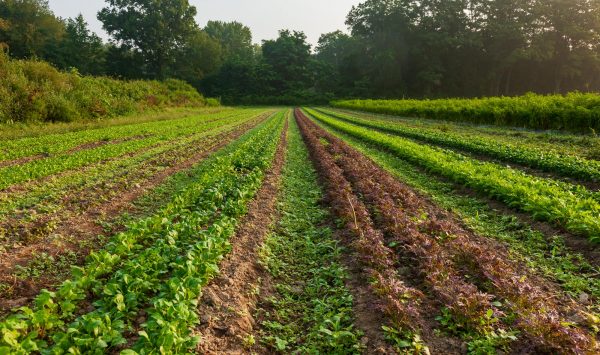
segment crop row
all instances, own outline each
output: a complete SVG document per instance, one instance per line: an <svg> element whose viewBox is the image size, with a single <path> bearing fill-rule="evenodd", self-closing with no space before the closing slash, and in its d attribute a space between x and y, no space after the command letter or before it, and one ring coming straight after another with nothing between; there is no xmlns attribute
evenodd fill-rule
<svg viewBox="0 0 600 355"><path fill-rule="evenodd" d="M260 253L260 258L272 278L271 282L277 285L265 308L260 308L255 314L260 315L261 330L259 334L260 343L267 345L268 349L282 353L315 354L360 354L360 330L354 327L353 298L345 284L349 275L340 262L342 249L327 222L330 215L322 203L323 193L318 183L317 174L312 165L298 128L294 121L289 123L287 153L281 179L278 218ZM225 349L220 349L217 341L213 349L224 353ZM297 293L297 286L301 281L303 293Z"/></svg>
<svg viewBox="0 0 600 355"><path fill-rule="evenodd" d="M168 353L187 351L195 340L190 334L190 328L197 320L194 312L201 287L218 271L217 262L229 250L228 239L233 232L238 219L245 211L245 207L260 185L265 171L271 163L283 123L282 114L278 114L200 165L202 173L196 183L174 198L172 202L155 215L130 225L125 232L117 234L103 251L91 254L85 267L73 269L73 278L63 283L56 292L43 292L36 298L33 309L23 308L0 323L0 331L4 337L0 341L0 350L24 353L46 349L55 353L100 353L126 344L126 335L137 340L133 346L139 353L163 352ZM94 310L81 315L78 310L86 300L93 301Z"/></svg>
<svg viewBox="0 0 600 355"><path fill-rule="evenodd" d="M177 161L184 158L200 146L208 146L213 140L245 125L255 125L269 114L265 113L247 121L238 121L230 123L222 122L222 125L204 130L200 130L196 133L170 141L166 141L138 152L133 152L111 159L105 160L100 164L93 164L80 169L72 170L55 176L51 179L32 182L26 185L16 193L9 190L0 193L0 218L13 213L17 210L27 209L31 207L48 211L60 206L54 202L67 192L71 193L94 185L109 182L111 185L122 176L143 173L149 170L163 169L165 165L173 164ZM129 186L135 181L128 181Z"/></svg>
<svg viewBox="0 0 600 355"><path fill-rule="evenodd" d="M121 192L144 185L151 186L162 180L164 170L179 170L179 166L186 167L190 162L202 160L211 153L224 146L267 118L270 114L264 114L246 123L222 126L216 129L159 146L134 156L107 162L101 166L94 166L89 169L83 169L37 185L28 193L11 194L12 199L0 203L0 251L19 249L26 245L35 244L42 240L63 239L56 232L71 216L103 206L113 205L112 201L119 201ZM164 196L162 201L170 201L170 196Z"/></svg>
<svg viewBox="0 0 600 355"><path fill-rule="evenodd" d="M352 100L331 102L333 106L350 109L402 116L419 117L482 124L489 124L538 129L562 129L582 132L586 132L591 128L595 130L600 130L600 95L594 94L571 93L565 96L559 95L546 96L531 94L519 97L499 97L475 99L406 100Z"/></svg>
<svg viewBox="0 0 600 355"><path fill-rule="evenodd" d="M502 347L517 339L511 328L516 327L543 350L583 352L598 348L594 337L580 325L566 325L566 318L574 312L586 317L583 307L567 302L560 306L551 300L556 296L538 285L539 280L509 259L507 253L493 243L470 234L442 211L428 204L362 155L331 135L313 125L313 144L322 145L323 140L330 158L342 171L350 186L375 213L375 223L388 238L385 244L394 245L399 254L408 254L406 260L414 260L419 273L423 275L428 288L453 314L457 323L481 334L486 340ZM409 327L411 323L403 323L404 328Z"/></svg>
<svg viewBox="0 0 600 355"><path fill-rule="evenodd" d="M160 134L156 134L148 136L142 136L137 139L126 140L119 143L103 145L93 149L86 149L74 152L63 152L51 157L39 160L35 160L22 165L0 168L0 190L16 184L41 178L62 172L71 169L79 168L94 163L144 149L163 142L176 139L199 132L212 129L225 124L247 120L249 116L243 115L237 115L235 116L221 119L201 124L174 126L167 130L163 129Z"/></svg>
<svg viewBox="0 0 600 355"><path fill-rule="evenodd" d="M46 156L58 154L87 144L98 142L106 142L138 136L159 135L174 127L182 128L194 126L198 127L213 121L235 116L243 115L255 110L225 110L215 113L201 114L168 120L160 120L147 122L105 127L80 131L61 133L56 133L17 139L0 141L0 163L10 160L41 155Z"/></svg>
<svg viewBox="0 0 600 355"><path fill-rule="evenodd" d="M597 200L597 196L581 187L549 179L543 179L528 175L523 172L491 163L478 161L456 153L434 148L405 139L371 130L330 118L313 111L312 116L333 129L339 130L364 141L390 151L400 157L450 179L454 182L464 184L493 198L497 198L511 206L532 214L534 218L557 223L571 232L585 236L595 243L600 242L600 204Z"/></svg>
<svg viewBox="0 0 600 355"><path fill-rule="evenodd" d="M596 182L600 180L600 162L575 156L561 154L543 149L536 149L515 144L500 142L481 136L470 134L464 135L432 129L408 127L399 122L382 121L363 119L343 114L322 110L318 111L341 120L354 124L409 138L479 154L511 163L520 164L545 171L568 177Z"/></svg>
<svg viewBox="0 0 600 355"><path fill-rule="evenodd" d="M372 291L379 296L379 301L388 318L392 322L391 326L418 332L421 323L420 304L423 294L419 291L405 284L395 276L393 251L386 244L382 232L376 229L370 215L367 207L353 192L350 184L343 175L343 171L338 167L323 146L323 141L320 141L311 128L307 119L300 110L296 110L295 115L313 162L325 186L326 196L333 213L341 220L341 224L350 238L345 242L356 250L365 269L365 276L377 282L371 284Z"/></svg>
<svg viewBox="0 0 600 355"><path fill-rule="evenodd" d="M334 135L371 159L388 172L413 189L422 193L445 209L455 212L466 226L486 237L509 245L511 255L550 279L555 280L568 295L576 298L584 293L591 296L588 302L593 303L600 297L600 280L597 269L593 265L593 254L586 253L587 257L571 249L566 243L577 243L579 238L571 238L566 240L559 236L548 236L533 227L525 221L521 221L515 216L490 207L484 198L464 194L453 188L454 183L446 179L435 179L436 174L430 174L415 168L413 164L398 157L392 153L337 131L332 131ZM599 307L593 307L599 312Z"/></svg>

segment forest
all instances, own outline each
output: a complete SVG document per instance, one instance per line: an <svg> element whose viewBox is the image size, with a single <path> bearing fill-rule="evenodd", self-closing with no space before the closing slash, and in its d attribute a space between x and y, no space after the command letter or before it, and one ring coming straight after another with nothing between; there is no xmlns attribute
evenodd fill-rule
<svg viewBox="0 0 600 355"><path fill-rule="evenodd" d="M109 0L97 16L110 37L108 43L90 31L84 18L62 19L53 14L45 0L2 0L0 4L0 44L15 59L37 58L47 61L62 70L74 70L83 75L101 75L126 79L159 79L174 78L187 81L206 95L230 104L279 104L324 103L337 98L425 98L505 96L535 92L540 94L596 91L600 89L600 2L596 0L448 0L368 0L352 8L346 18L348 32L340 31L323 34L316 46L311 46L302 31L281 30L278 38L255 45L250 28L238 22L209 21L203 28L194 19L199 10L185 1Z"/></svg>

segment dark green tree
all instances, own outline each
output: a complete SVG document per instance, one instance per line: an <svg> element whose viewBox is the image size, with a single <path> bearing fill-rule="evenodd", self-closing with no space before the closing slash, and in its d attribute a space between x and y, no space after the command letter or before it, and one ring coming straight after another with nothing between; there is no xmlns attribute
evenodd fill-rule
<svg viewBox="0 0 600 355"><path fill-rule="evenodd" d="M205 32L198 29L191 34L184 45L176 54L175 61L172 66L172 70L171 74L176 77L187 81L196 87L200 85L200 80L208 75L216 72L222 66L222 48L218 41L212 38Z"/></svg>
<svg viewBox="0 0 600 355"><path fill-rule="evenodd" d="M65 35L60 45L59 50L61 54L61 67L65 69L72 68L77 68L80 73L86 75L101 75L105 73L106 49L100 37L89 30L88 25L81 14L74 19L67 19Z"/></svg>
<svg viewBox="0 0 600 355"><path fill-rule="evenodd" d="M25 58L38 57L44 59L53 59L65 31L65 25L60 19L55 16L49 8L47 1L39 0L4 0L0 2L0 43L4 43L12 57L17 58Z"/></svg>
<svg viewBox="0 0 600 355"><path fill-rule="evenodd" d="M312 86L312 78L309 70L311 59L311 47L306 41L306 35L302 32L283 30L279 32L279 37L275 40L264 41L262 48L263 61L270 66L275 75L274 85L273 89L277 91L286 91L290 89L305 89Z"/></svg>
<svg viewBox="0 0 600 355"><path fill-rule="evenodd" d="M197 25L194 19L196 8L190 5L188 0L166 0L162 1L146 0L107 0L107 6L98 13L98 19L103 22L103 27L114 39L119 44L138 51L142 54L146 63L149 77L163 79L167 77L169 69L180 51L184 48L197 29Z"/></svg>
<svg viewBox="0 0 600 355"><path fill-rule="evenodd" d="M237 22L209 21L205 27L204 30L209 36L220 43L222 47L222 56L223 62L241 61L246 62L253 62L255 55L255 50L252 43L252 33L249 27Z"/></svg>

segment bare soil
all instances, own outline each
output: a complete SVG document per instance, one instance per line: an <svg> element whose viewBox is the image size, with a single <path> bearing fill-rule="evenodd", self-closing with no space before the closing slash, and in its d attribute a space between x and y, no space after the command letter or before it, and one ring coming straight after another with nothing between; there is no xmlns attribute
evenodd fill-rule
<svg viewBox="0 0 600 355"><path fill-rule="evenodd" d="M125 212L134 213L135 208L132 203L152 189L158 186L169 177L177 173L191 168L212 153L220 149L239 137L251 127L267 116L263 115L259 118L241 126L230 132L222 135L210 145L201 144L194 148L195 152L192 156L177 164L162 170L148 179L134 186L123 186L120 190L112 191L109 197L98 193L95 201L82 211L74 214L68 212L56 218L47 217L58 225L53 230L52 235L20 248L15 249L1 255L0 264L0 283L11 288L0 293L0 315L13 308L25 305L43 289L51 289L64 279L64 275L43 275L38 278L29 278L25 279L16 277L15 273L17 266L26 266L34 258L44 253L57 259L62 255L69 253L75 253L77 260L76 264L81 264L90 251L100 249L110 233L115 231L105 231L100 221L115 221ZM77 201L76 196L68 196L63 203L70 201ZM93 196L94 190L79 192L89 196Z"/></svg>
<svg viewBox="0 0 600 355"><path fill-rule="evenodd" d="M276 152L273 164L256 196L249 206L249 211L242 221L238 230L231 240L233 249L221 263L221 274L204 289L198 311L201 323L195 331L202 339L196 350L200 354L237 354L250 353L249 348L244 343L244 339L252 334L256 326L256 321L253 316L260 296L265 294L259 290L264 287L268 274L259 263L259 250L276 217L276 205L281 179L281 174L285 161L285 155L287 144L287 121Z"/></svg>

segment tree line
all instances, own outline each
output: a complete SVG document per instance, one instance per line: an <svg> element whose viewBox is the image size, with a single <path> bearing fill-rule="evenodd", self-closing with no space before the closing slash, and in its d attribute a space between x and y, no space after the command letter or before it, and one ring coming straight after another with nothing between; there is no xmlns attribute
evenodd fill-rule
<svg viewBox="0 0 600 355"><path fill-rule="evenodd" d="M44 0L2 0L0 4L0 42L14 58L42 58L62 69L76 69L82 74L111 76L128 79L154 79L177 78L186 80L209 96L220 97L226 103L256 104L324 102L334 98L368 97L377 98L468 97L522 94L526 92L551 93L600 90L600 0L368 0L351 9L345 21L350 33L339 31L323 34L313 49L302 32L282 30L277 38L253 45L251 29L241 23L212 21L202 28L194 20L198 10L186 0L108 0L98 16L110 37L108 44L90 31L83 17L65 20L55 17Z"/></svg>

